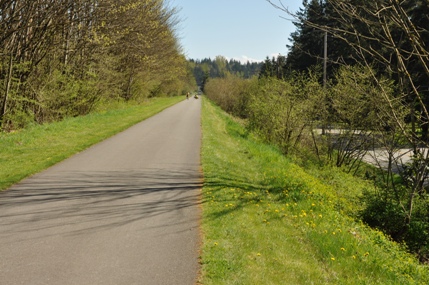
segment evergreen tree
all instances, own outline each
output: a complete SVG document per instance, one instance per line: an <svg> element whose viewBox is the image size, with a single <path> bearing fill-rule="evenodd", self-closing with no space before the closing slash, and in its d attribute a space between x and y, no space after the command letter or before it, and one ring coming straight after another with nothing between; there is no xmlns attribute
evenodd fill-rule
<svg viewBox="0 0 429 285"><path fill-rule="evenodd" d="M206 81L210 78L215 78L224 77L230 74L238 76L242 78L247 79L259 74L260 69L263 64L258 62L248 62L244 64L237 60L232 59L228 61L225 57L221 56L217 56L214 60L207 58L200 60L189 59L194 65L194 75L198 86L203 87Z"/></svg>
<svg viewBox="0 0 429 285"><path fill-rule="evenodd" d="M261 70L259 74L259 78L268 77L275 77L279 79L285 79L287 73L286 70L287 66L286 65L286 57L281 55L276 56L278 57L273 57L272 59L266 58L261 67Z"/></svg>
<svg viewBox="0 0 429 285"><path fill-rule="evenodd" d="M297 30L291 34L290 39L293 45L288 45L289 51L286 61L286 70L300 71L308 71L310 67L313 67L318 65L322 66L324 59L324 41L325 31L335 29L339 26L337 11L333 7L329 1L317 0L303 0L303 7L297 12L295 24ZM328 77L332 77L332 74L343 64L352 64L355 60L354 51L346 42L337 37L333 36L329 33L328 36ZM345 33L342 37L348 37Z"/></svg>
<svg viewBox="0 0 429 285"><path fill-rule="evenodd" d="M299 20L294 22L294 25L298 28L295 32L291 34L290 39L292 45L287 47L290 49L286 64L291 70L300 71L304 71L308 69L308 67L322 63L323 55L323 31L308 24L310 22L323 23L324 7L322 1L314 0L309 1L305 0L303 2L303 6L297 14Z"/></svg>

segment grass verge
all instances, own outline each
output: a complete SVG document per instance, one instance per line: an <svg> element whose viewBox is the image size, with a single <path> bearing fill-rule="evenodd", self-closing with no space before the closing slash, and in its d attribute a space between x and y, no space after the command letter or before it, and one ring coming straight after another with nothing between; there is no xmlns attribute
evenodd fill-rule
<svg viewBox="0 0 429 285"><path fill-rule="evenodd" d="M59 122L43 125L38 125L12 133L0 133L0 191L5 189L24 178L49 167L92 145L105 139L161 111L166 108L175 104L183 99L183 97L172 97L168 98L157 98L149 101L143 104L134 105L126 104L117 104L113 110L104 110L85 116L73 118L69 118Z"/></svg>
<svg viewBox="0 0 429 285"><path fill-rule="evenodd" d="M326 172L317 175L308 173L284 156L274 148L253 140L239 123L204 98L202 123L203 133L202 161L205 180L203 190L203 216L202 225L203 235L201 284L429 284L429 268L419 264L414 257L406 253L400 245L392 242L379 231L373 230L347 215L358 208L350 197L350 193L357 193L355 186L363 183L350 177L345 182L340 174L334 173L333 184L319 179L331 175Z"/></svg>

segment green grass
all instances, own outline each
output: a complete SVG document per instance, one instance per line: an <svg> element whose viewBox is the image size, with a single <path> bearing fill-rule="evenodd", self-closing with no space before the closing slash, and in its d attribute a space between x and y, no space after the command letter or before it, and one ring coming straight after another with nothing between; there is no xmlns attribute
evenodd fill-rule
<svg viewBox="0 0 429 285"><path fill-rule="evenodd" d="M204 284L429 284L429 268L419 264L414 257L406 253L400 245L392 242L381 233L371 229L351 217L353 212L360 209L356 197L368 185L347 175L314 168L305 171L272 147L258 142L233 118L227 115L209 101L203 98L203 139L202 158L204 181L202 201L203 211L202 227L203 233L203 243L201 255L202 271L200 282Z"/></svg>
<svg viewBox="0 0 429 285"><path fill-rule="evenodd" d="M101 109L97 112L86 116L65 119L64 121L43 125L37 125L12 133L0 133L0 190L3 190L16 183L22 179L49 167L92 145L105 139L145 119L182 100L184 97L172 97L170 98L160 98L151 100L143 104L126 104L124 103L115 105L113 109Z"/></svg>

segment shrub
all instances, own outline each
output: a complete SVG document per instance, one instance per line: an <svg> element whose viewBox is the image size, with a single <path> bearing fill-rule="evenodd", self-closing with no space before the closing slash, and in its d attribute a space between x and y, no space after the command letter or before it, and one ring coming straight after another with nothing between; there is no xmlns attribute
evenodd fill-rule
<svg viewBox="0 0 429 285"><path fill-rule="evenodd" d="M229 113L243 118L247 118L247 109L250 92L257 82L257 78L249 79L243 79L237 76L233 75L229 75L223 78L214 78L209 80L204 87L204 91L208 98L215 102L225 111Z"/></svg>
<svg viewBox="0 0 429 285"><path fill-rule="evenodd" d="M303 141L308 143L310 135L317 124L317 120L324 111L323 105L324 95L322 88L314 77L305 78L304 76L298 75L287 81L269 78L261 79L259 83L259 88L252 93L248 109L249 111L249 128L257 133L267 141L280 147L285 154L290 153L291 149L296 149Z"/></svg>

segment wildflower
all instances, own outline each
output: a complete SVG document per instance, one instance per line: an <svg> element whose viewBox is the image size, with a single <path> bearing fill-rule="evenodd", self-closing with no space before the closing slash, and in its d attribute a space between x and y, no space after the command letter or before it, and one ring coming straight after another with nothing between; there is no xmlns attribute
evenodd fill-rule
<svg viewBox="0 0 429 285"><path fill-rule="evenodd" d="M351 257L354 259L356 259L356 256L354 255Z"/></svg>
<svg viewBox="0 0 429 285"><path fill-rule="evenodd" d="M319 217L322 218L322 214L319 214Z"/></svg>
<svg viewBox="0 0 429 285"><path fill-rule="evenodd" d="M261 256L261 253L257 253L257 256Z"/></svg>
<svg viewBox="0 0 429 285"><path fill-rule="evenodd" d="M345 247L344 249L342 246L341 251L345 251Z"/></svg>
<svg viewBox="0 0 429 285"><path fill-rule="evenodd" d="M218 242L214 242L214 245L217 246L218 244Z"/></svg>
<svg viewBox="0 0 429 285"><path fill-rule="evenodd" d="M335 258L333 257L330 258L332 259L330 260L335 261Z"/></svg>
<svg viewBox="0 0 429 285"><path fill-rule="evenodd" d="M369 255L369 252L366 252L364 255L365 257Z"/></svg>

